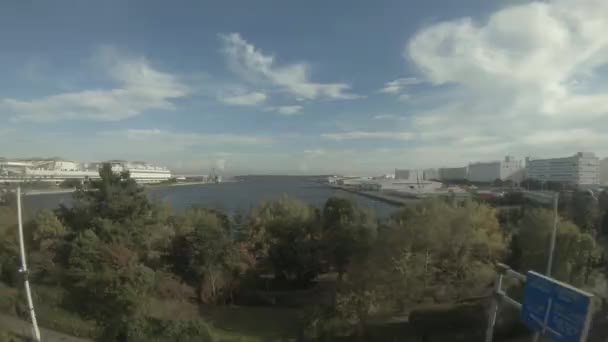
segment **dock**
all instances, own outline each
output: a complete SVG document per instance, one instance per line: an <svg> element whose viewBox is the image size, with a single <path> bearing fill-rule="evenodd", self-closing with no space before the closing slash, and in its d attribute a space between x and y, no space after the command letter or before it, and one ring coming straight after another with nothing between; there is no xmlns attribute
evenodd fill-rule
<svg viewBox="0 0 608 342"><path fill-rule="evenodd" d="M403 206L417 200L416 198L403 198L386 194L376 191L364 191L355 189L348 187L337 185L329 185L334 189L352 193L375 200L379 201L395 206Z"/></svg>

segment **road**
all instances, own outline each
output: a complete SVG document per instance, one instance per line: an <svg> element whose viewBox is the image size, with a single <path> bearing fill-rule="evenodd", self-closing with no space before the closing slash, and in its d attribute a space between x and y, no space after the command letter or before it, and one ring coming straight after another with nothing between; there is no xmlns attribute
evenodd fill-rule
<svg viewBox="0 0 608 342"><path fill-rule="evenodd" d="M20 319L16 317L0 313L0 331L8 331L21 336L31 336L31 324L28 322ZM43 328L41 328L41 339L45 342L92 342L89 339L79 338Z"/></svg>

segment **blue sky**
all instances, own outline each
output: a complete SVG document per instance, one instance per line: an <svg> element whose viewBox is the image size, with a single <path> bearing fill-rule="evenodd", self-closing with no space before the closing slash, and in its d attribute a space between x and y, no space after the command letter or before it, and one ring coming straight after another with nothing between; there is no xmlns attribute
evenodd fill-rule
<svg viewBox="0 0 608 342"><path fill-rule="evenodd" d="M0 3L0 119L0 157L58 156L87 162L113 158L144 160L164 164L178 171L206 172L213 167L232 173L388 173L394 168L456 166L479 160L498 159L505 155L557 156L587 150L606 156L608 100L606 78L608 55L608 5L602 0L510 1L180 1L58 1L48 2L18 1Z"/></svg>

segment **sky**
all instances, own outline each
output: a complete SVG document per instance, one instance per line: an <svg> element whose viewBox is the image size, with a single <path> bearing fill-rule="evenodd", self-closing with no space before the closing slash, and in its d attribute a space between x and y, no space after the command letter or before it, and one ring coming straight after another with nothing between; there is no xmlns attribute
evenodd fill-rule
<svg viewBox="0 0 608 342"><path fill-rule="evenodd" d="M472 0L448 1L364 0L302 1L267 0L251 1L155 0L43 1L0 1L0 157L60 157L84 162L112 159L143 160L167 166L176 172L207 173L213 168L228 174L388 174L395 168L417 168L465 165L470 162L502 159L505 155L543 157L564 156L587 150L608 157L608 15L608 0L502 1Z"/></svg>

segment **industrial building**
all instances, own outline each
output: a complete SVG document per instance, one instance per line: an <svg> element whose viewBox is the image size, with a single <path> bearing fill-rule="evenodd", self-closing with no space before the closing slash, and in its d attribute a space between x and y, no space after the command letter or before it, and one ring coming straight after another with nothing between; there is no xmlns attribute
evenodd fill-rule
<svg viewBox="0 0 608 342"><path fill-rule="evenodd" d="M443 167L438 169L439 179L443 181L447 181L466 180L468 175L468 167Z"/></svg>
<svg viewBox="0 0 608 342"><path fill-rule="evenodd" d="M502 181L509 180L519 183L523 179L524 173L524 168L521 160L517 160L511 156L507 156L502 160L498 161L482 162L470 163L468 167L468 174L467 179L472 182L487 183L493 182L498 179Z"/></svg>
<svg viewBox="0 0 608 342"><path fill-rule="evenodd" d="M545 159L536 159L526 158L526 168L527 178L545 182L549 181L585 187L599 186L600 182L600 164L599 159L594 153L588 152L579 152L574 155L569 157Z"/></svg>

